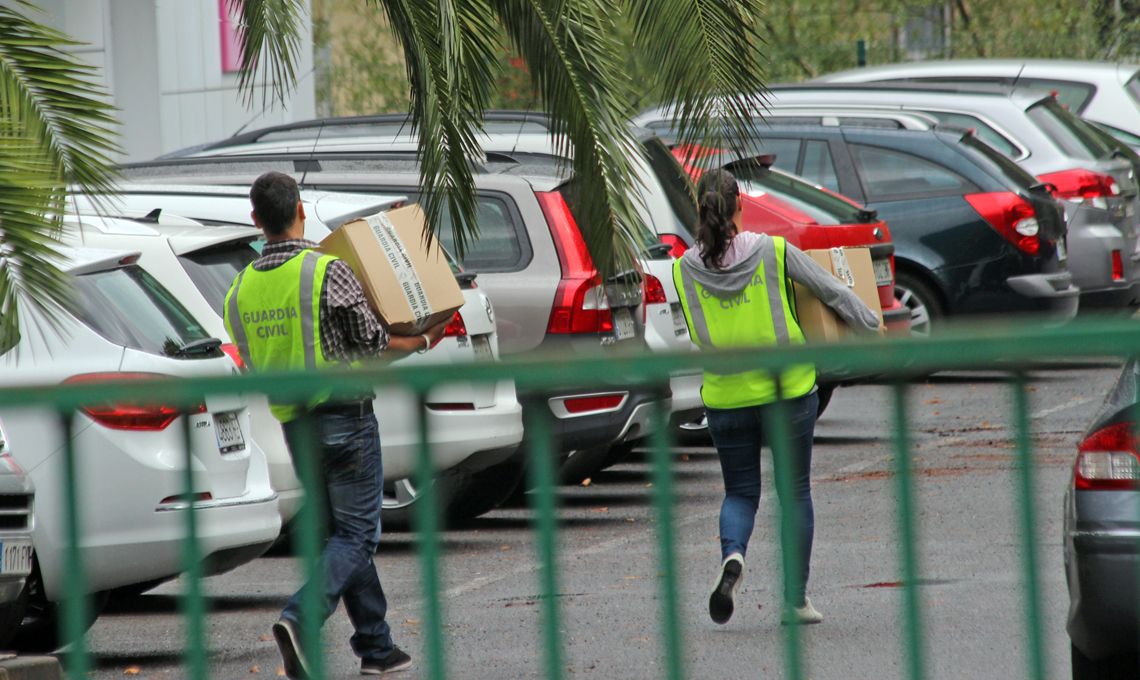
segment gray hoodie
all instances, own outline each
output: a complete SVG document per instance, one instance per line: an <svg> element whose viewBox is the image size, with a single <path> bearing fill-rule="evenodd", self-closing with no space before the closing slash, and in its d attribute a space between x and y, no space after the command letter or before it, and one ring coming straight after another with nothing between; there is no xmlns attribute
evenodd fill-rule
<svg viewBox="0 0 1140 680"><path fill-rule="evenodd" d="M742 231L736 235L730 243L721 268L707 268L701 258L697 248L688 249L681 258L682 273L696 281L718 298L735 297L749 284L761 261L768 254L774 255L774 243L769 235ZM879 317L855 293L798 248L786 242L785 253L785 272L791 280L807 287L814 295L837 313L856 332L873 333L879 329Z"/></svg>

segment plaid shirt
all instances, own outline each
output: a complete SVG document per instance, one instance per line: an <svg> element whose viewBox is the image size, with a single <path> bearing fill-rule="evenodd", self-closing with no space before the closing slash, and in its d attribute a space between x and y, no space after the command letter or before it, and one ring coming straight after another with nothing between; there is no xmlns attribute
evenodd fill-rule
<svg viewBox="0 0 1140 680"><path fill-rule="evenodd" d="M350 267L344 261L336 260L327 267L319 305L319 319L321 344L325 357L331 360L347 360L376 356L388 346L388 334L367 302L360 284ZM300 253L304 249L314 249L318 245L310 241L298 239L281 241L265 245L260 258L253 263L254 270L262 271L274 269Z"/></svg>

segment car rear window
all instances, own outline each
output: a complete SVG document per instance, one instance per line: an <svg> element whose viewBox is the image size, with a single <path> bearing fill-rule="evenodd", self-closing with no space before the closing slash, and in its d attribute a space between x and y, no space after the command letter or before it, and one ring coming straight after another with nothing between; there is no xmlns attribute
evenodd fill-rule
<svg viewBox="0 0 1140 680"><path fill-rule="evenodd" d="M959 113L939 111L928 111L928 113L936 117L940 123L957 127L974 130L978 137L1011 158L1018 158L1025 154L1010 140L984 121L972 115Z"/></svg>
<svg viewBox="0 0 1140 680"><path fill-rule="evenodd" d="M967 134L962 137L961 144L970 150L975 160L990 174L1019 189L1028 187L1040 183L1037 179L1006 156L997 152L994 148L984 141L979 139L972 134Z"/></svg>
<svg viewBox="0 0 1140 680"><path fill-rule="evenodd" d="M647 159L653 172L664 191L676 220L678 230L694 234L698 218L694 190L689 177L663 142L655 137L646 141L643 145Z"/></svg>
<svg viewBox="0 0 1140 680"><path fill-rule="evenodd" d="M1111 156L1111 150L1089 129L1087 124L1065 109L1053 99L1049 98L1032 106L1027 110L1027 114L1044 133L1049 137L1068 155L1080 158L1098 160Z"/></svg>
<svg viewBox="0 0 1140 680"><path fill-rule="evenodd" d="M258 251L249 243L232 243L183 255L179 259L187 273L195 285L216 312L223 313L225 297L238 273L258 257Z"/></svg>
<svg viewBox="0 0 1140 680"><path fill-rule="evenodd" d="M574 218L575 222L583 237L589 242L590 238L588 231L590 226L582 215L579 196L581 189L579 183L576 179L572 179L559 186L558 190ZM629 236L633 241L632 245L643 252L653 252L654 247L659 243L655 234L643 221L635 221L634 230Z"/></svg>
<svg viewBox="0 0 1140 680"><path fill-rule="evenodd" d="M768 194L794 207L822 225L852 224L860 222L859 208L819 188L792 175L755 166L742 166L738 165L731 168L739 183L742 192L754 196L761 196Z"/></svg>
<svg viewBox="0 0 1140 680"><path fill-rule="evenodd" d="M77 297L76 314L83 323L112 343L152 354L176 357L182 348L190 343L209 338L209 334L163 286L137 264L125 267L81 275L74 278Z"/></svg>

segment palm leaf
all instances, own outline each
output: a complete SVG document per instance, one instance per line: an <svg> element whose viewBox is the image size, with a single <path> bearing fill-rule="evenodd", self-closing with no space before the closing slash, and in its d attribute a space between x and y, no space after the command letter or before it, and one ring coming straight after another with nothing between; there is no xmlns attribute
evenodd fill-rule
<svg viewBox="0 0 1140 680"><path fill-rule="evenodd" d="M755 136L754 121L764 106L764 73L761 48L763 42L755 27L761 12L760 0L655 0L648 2L624 0L634 21L635 47L643 53L646 63L657 65L656 78L651 91L661 96L662 101L673 106L676 137L679 144L702 144L718 148L728 148L741 155L754 152L747 140Z"/></svg>
<svg viewBox="0 0 1140 680"><path fill-rule="evenodd" d="M67 186L74 183L80 191L96 194L113 193L115 175L110 156L118 151L114 143L112 108L92 76L94 69L81 63L65 50L78 44L11 7L0 7L0 258L0 345L11 341L17 331L17 303L22 301L47 310L49 321L60 308L71 304L65 275L56 267L56 236L60 228ZM31 5L21 0L18 7L31 10Z"/></svg>
<svg viewBox="0 0 1140 680"><path fill-rule="evenodd" d="M253 104L258 82L263 84L261 103L262 109L274 100L284 101L288 92L296 83L295 65L301 44L300 23L305 10L300 0L228 0L228 8L231 14L242 17L238 27L242 65L239 78L239 88L243 93L247 107Z"/></svg>

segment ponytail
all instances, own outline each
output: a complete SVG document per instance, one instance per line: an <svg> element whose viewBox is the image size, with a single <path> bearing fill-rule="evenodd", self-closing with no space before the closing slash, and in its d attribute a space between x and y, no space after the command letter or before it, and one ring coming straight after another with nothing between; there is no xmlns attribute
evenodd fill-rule
<svg viewBox="0 0 1140 680"><path fill-rule="evenodd" d="M699 224L696 238L702 260L707 268L720 268L735 231L733 219L736 213L739 200L739 188L735 178L728 170L718 169L709 171L703 174L697 187Z"/></svg>

